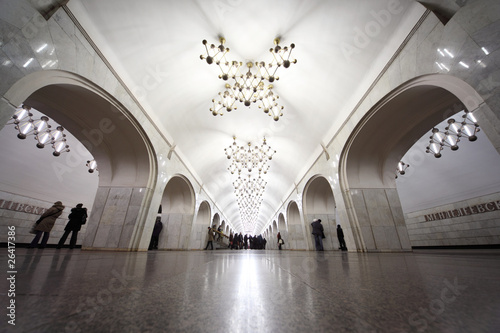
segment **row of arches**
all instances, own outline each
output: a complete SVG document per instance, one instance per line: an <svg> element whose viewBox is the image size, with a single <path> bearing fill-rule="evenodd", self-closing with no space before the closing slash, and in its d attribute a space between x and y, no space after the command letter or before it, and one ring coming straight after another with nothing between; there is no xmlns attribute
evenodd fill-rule
<svg viewBox="0 0 500 333"><path fill-rule="evenodd" d="M5 96L12 105L28 104L58 121L80 141L99 163L99 182L89 223L82 246L91 249L141 249L146 247L155 209L153 197L160 191L161 217L166 226L159 247L165 249L202 249L206 240L206 226L221 226L224 233L236 232L205 199L198 203L193 184L189 177L181 174L173 174L163 189L159 170L160 166L154 146L137 120L111 96L90 82L73 74L59 71L45 71L31 74L17 82ZM348 240L357 250L376 249L393 249L406 250L411 248L406 230L405 222L398 199L392 168L418 137L437 122L457 103L472 111L479 110L491 118L491 111L472 88L457 78L441 75L431 75L412 80L386 96L367 113L348 138L338 161L339 182L345 190L340 197L345 207L345 216L339 219L332 178L321 174L312 175L306 182L297 200L291 200L262 233L268 240L270 248L276 248L275 239L279 231L290 249L312 249L309 223L316 218L322 219L325 230L324 249L333 250L338 248L335 229L338 222L348 231ZM498 133L487 130L487 135L498 142Z"/></svg>

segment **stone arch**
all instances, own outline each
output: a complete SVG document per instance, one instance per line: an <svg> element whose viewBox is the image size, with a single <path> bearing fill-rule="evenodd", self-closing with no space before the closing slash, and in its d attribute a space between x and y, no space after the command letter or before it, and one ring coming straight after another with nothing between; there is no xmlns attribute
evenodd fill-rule
<svg viewBox="0 0 500 333"><path fill-rule="evenodd" d="M205 239L205 236L207 232L207 228L210 224L211 220L211 209L210 204L206 201L202 201L198 208L198 210L194 224L192 230L190 244L190 249L203 249L206 244L204 243Z"/></svg>
<svg viewBox="0 0 500 333"><path fill-rule="evenodd" d="M288 240L289 248L294 249L300 249L302 250L307 249L307 244L304 237L304 232L303 227L300 216L300 212L297 203L294 201L290 201L288 205L286 210L288 225Z"/></svg>
<svg viewBox="0 0 500 333"><path fill-rule="evenodd" d="M494 119L494 115L474 89L463 81L453 76L441 74L432 74L415 78L403 84L388 94L372 107L353 130L341 154L339 169L342 191L356 244L363 251L379 251L410 250L411 247L394 177L395 166L412 145L434 126L464 108L476 115L478 119ZM487 128L485 132L494 144L499 142L497 132Z"/></svg>
<svg viewBox="0 0 500 333"><path fill-rule="evenodd" d="M99 184L82 245L83 249L114 249L137 250L148 246L150 235L143 232L146 222L153 224L156 210L150 211L152 191L156 183L157 165L153 147L141 126L128 110L111 95L90 81L73 73L57 70L35 72L27 75L14 84L4 95L4 100L14 107L24 104L32 107L45 114L61 125L85 146L97 162L99 171Z"/></svg>
<svg viewBox="0 0 500 333"><path fill-rule="evenodd" d="M219 213L215 213L212 219L212 224L210 225L215 226L216 229L219 226L220 222L220 217Z"/></svg>
<svg viewBox="0 0 500 333"><path fill-rule="evenodd" d="M164 242L160 242L159 248L172 249L188 249L194 214L195 202L195 197L192 185L187 178L181 175L175 175L168 181L163 194L161 203L162 205L162 219L165 225L166 238L164 238Z"/></svg>
<svg viewBox="0 0 500 333"><path fill-rule="evenodd" d="M304 224L305 224L306 234L309 234L310 248L313 248L313 237L311 233L311 228L310 223L315 219L321 219L324 231L326 237L323 241L324 250L333 250L338 249L338 242L336 238L336 233L335 229L336 223L336 205L331 185L327 179L320 175L315 175L309 179L304 189L303 202Z"/></svg>
<svg viewBox="0 0 500 333"><path fill-rule="evenodd" d="M288 241L289 239L287 225L283 213L279 213L278 218L278 231L279 231L281 236L285 242L287 246L286 247L287 249L291 247L288 246Z"/></svg>

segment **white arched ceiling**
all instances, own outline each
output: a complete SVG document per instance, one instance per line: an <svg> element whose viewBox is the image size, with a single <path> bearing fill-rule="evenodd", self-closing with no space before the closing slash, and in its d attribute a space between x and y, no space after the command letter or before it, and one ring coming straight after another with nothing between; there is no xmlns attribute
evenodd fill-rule
<svg viewBox="0 0 500 333"><path fill-rule="evenodd" d="M304 204L304 213L308 215L323 214L331 214L335 212L335 202L330 184L325 178L321 176L317 176L310 180L307 185L305 189L303 204Z"/></svg>
<svg viewBox="0 0 500 333"><path fill-rule="evenodd" d="M29 96L24 103L37 109L56 121L75 136L78 140L82 142L97 162L99 171L99 186L124 186L145 187L149 179L151 170L150 165L149 150L144 140L143 135L139 133L137 126L133 124L113 105L94 92L78 86L66 84L53 84L39 89Z"/></svg>
<svg viewBox="0 0 500 333"><path fill-rule="evenodd" d="M423 15L425 8L413 0L389 1L385 0L319 1L288 0L222 1L218 0L208 1L187 0L179 1L150 0L147 4L130 0L71 0L67 6L72 13L166 137L176 143L176 151L182 155L220 210L237 231L243 231L238 207L226 169L228 165L223 149L231 144L233 134L242 143L251 142L258 145L265 135L269 144L277 152L270 164L270 171L265 177L268 182L255 229L260 230L269 223L297 181L322 152L321 144L330 141L360 99ZM210 66L198 57L205 51L201 42L205 38L211 43L216 43L219 35L225 36L229 60L248 61L270 61L274 37L281 36L283 46L295 43L294 55L298 63L278 73L280 80L274 84L284 110L284 116L276 123L254 105L248 108L240 104L236 110L221 117L214 117L209 110L212 101L225 86L215 65Z"/></svg>
<svg viewBox="0 0 500 333"><path fill-rule="evenodd" d="M151 148L142 130L135 120L125 115L127 111L108 94L90 82L74 74L55 70L32 73L22 78L4 95L10 103L17 105L24 104L48 116L52 124L56 123L64 127L66 132L70 151L56 158L51 158L50 147L35 153L30 150L32 137L28 137L18 151L27 157L34 158L40 154L40 159L36 159L36 163L25 163L21 166L16 166L20 158L14 154L6 154L2 161L2 170L11 170L27 176L17 182L14 176L10 177L8 172L3 172L1 177L9 177L9 181L16 181L15 186L27 187L22 182L28 183L27 191L34 198L46 199L55 196L69 204L75 201L86 202L86 206L90 208L94 199L97 183L101 186L121 186L146 187L154 169L151 165ZM85 163L93 157L97 161L99 172L77 176L83 171L87 171ZM38 169L45 175L36 181L29 181L29 175L36 175ZM57 188L46 198L39 193L49 193L48 188ZM10 130L9 125L4 130Z"/></svg>
<svg viewBox="0 0 500 333"><path fill-rule="evenodd" d="M362 120L358 129L353 132L352 144L345 150L347 157L345 168L348 178L349 188L370 188L395 187L395 181L394 174L397 164L409 148L435 125L461 109L459 100L452 94L446 90L439 87L422 85L404 91L385 103L374 112L369 114Z"/></svg>
<svg viewBox="0 0 500 333"><path fill-rule="evenodd" d="M42 150L36 147L36 142L31 135L23 140L17 138L18 131L11 125L6 125L0 132L0 148L1 164L0 183L3 191L11 193L24 194L28 197L50 202L63 201L64 205L73 207L78 203L83 203L91 212L99 182L99 172L89 173L85 163L93 158L86 148L65 128L67 143L70 147L70 152L66 152L57 157L53 156L53 149L47 144ZM33 108L31 110L34 119L39 119L44 114ZM59 124L51 117L49 123L55 128Z"/></svg>
<svg viewBox="0 0 500 333"><path fill-rule="evenodd" d="M192 214L194 211L194 195L191 184L184 177L180 176L175 176L169 180L165 188L163 196L162 201L163 214Z"/></svg>

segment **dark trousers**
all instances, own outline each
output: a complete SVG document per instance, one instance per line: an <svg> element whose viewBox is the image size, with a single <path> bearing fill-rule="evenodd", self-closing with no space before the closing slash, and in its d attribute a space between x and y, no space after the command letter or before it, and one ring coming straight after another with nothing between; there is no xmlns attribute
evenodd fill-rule
<svg viewBox="0 0 500 333"><path fill-rule="evenodd" d="M314 234L315 242L316 251L322 251L324 250L323 247L322 235Z"/></svg>
<svg viewBox="0 0 500 333"><path fill-rule="evenodd" d="M205 250L207 250L209 245L211 246L211 250L213 250L213 242L212 241L208 241L207 245L206 246Z"/></svg>
<svg viewBox="0 0 500 333"><path fill-rule="evenodd" d="M347 250L347 249L345 241L343 237L338 237L340 248L342 250Z"/></svg>
<svg viewBox="0 0 500 333"><path fill-rule="evenodd" d="M65 230L65 231L60 240L58 244L58 247L62 247L64 244L71 231L72 233L72 235L70 241L70 248L74 248L76 244L77 240L78 231L74 230Z"/></svg>
<svg viewBox="0 0 500 333"><path fill-rule="evenodd" d="M160 236L154 236L154 234L151 238L150 244L148 249L150 250L154 249L158 249L159 237Z"/></svg>
<svg viewBox="0 0 500 333"><path fill-rule="evenodd" d="M43 233L43 236L42 241L39 247L43 249L46 245L50 235L50 232L37 231L37 233L32 241L29 246L30 248L36 247L41 237Z"/></svg>

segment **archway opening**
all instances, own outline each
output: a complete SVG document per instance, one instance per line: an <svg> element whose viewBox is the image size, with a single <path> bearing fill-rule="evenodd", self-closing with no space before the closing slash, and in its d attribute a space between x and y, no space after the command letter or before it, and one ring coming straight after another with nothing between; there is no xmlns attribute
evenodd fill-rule
<svg viewBox="0 0 500 333"><path fill-rule="evenodd" d="M172 249L188 249L192 226L194 211L194 193L191 185L188 180L181 176L173 176L168 182L165 188L161 203L163 208L162 216L166 229L166 237L160 240L159 248Z"/></svg>
<svg viewBox="0 0 500 333"><path fill-rule="evenodd" d="M323 246L325 250L334 250L338 249L338 242L336 238L336 214L335 212L336 206L331 186L327 179L321 176L315 176L309 180L304 190L303 203L304 218L306 227L306 234L310 235L311 244L314 244L312 233L311 224L314 219L320 219L324 229L325 239L323 239Z"/></svg>
<svg viewBox="0 0 500 333"><path fill-rule="evenodd" d="M25 154L25 162L33 169L17 168L19 172L35 175L39 179L38 186L44 186L44 194L48 197L57 196L71 206L75 201L87 201L87 206L92 208L87 224L87 229L82 237L82 248L123 249L137 249L142 238L149 238L151 235L143 235L143 231L147 208L142 206L149 193L147 189L153 169L151 165L151 148L138 124L129 116L125 116L126 110L109 95L96 92L97 88L88 82L83 83L61 78L65 75L72 78L71 73L60 73L61 77L54 79L54 73L34 73L23 78L5 95L8 99L15 92L16 98L9 100L13 103L18 101L41 112L60 125L70 134L73 142L67 141L70 150L49 162L51 170L38 167L40 160L30 161L34 156L30 154ZM92 175L98 179L98 188L95 189L92 181L85 182L85 177L75 170L88 170L85 165L91 156L97 163L98 171ZM64 181L68 178L75 178L73 182L78 181L86 183L78 188L71 188L72 181ZM28 197L34 194L28 189L17 194ZM46 186L42 184L54 177L49 173L54 173L57 180ZM80 195L74 193L86 193L86 199L76 199ZM57 242L57 232L48 243ZM10 163L5 157L2 162L6 166ZM59 80L73 83L58 83ZM10 130L8 125L3 130Z"/></svg>

